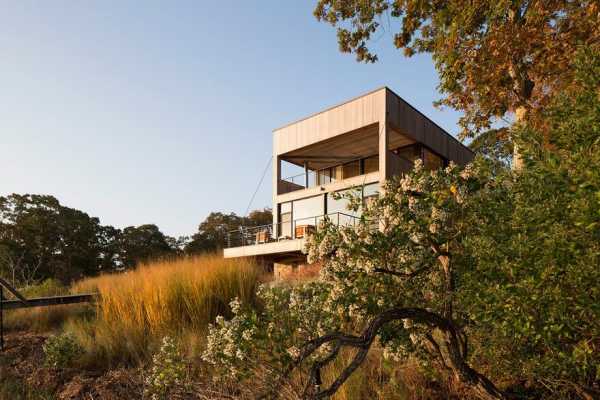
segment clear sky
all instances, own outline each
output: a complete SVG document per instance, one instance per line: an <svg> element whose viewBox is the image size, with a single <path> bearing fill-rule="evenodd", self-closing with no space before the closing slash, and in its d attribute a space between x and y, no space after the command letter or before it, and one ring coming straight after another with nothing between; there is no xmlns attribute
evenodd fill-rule
<svg viewBox="0 0 600 400"><path fill-rule="evenodd" d="M316 21L311 12L316 1L178 1L174 2L76 1L31 2L22 0L3 3L0 20L0 196L15 192L53 194L64 204L98 216L102 223L122 227L154 222L168 235L192 234L210 211L244 213L272 151L272 129L385 84L452 134L457 132L458 113L433 108L432 102L440 97L436 89L438 79L430 58L425 55L407 59L392 46L389 32L375 42L381 61L374 65L357 64L353 56L339 53L333 27ZM251 208L271 206L270 170Z"/></svg>

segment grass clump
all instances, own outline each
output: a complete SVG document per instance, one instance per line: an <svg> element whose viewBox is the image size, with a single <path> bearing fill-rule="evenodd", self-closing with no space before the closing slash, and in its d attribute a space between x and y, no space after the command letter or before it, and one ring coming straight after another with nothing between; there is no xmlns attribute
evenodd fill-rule
<svg viewBox="0 0 600 400"><path fill-rule="evenodd" d="M105 367L115 363L137 364L147 360L158 348L161 338L167 335L175 337L181 342L187 342L185 347L192 356L202 345L208 323L213 321L217 315L229 315L229 303L235 296L246 303L252 303L261 275L259 268L251 260L225 259L217 255L206 255L172 260L165 260L144 264L129 272L104 276L83 280L72 289L76 292L99 292L95 317L70 321L65 329L74 333L86 351L89 361Z"/></svg>

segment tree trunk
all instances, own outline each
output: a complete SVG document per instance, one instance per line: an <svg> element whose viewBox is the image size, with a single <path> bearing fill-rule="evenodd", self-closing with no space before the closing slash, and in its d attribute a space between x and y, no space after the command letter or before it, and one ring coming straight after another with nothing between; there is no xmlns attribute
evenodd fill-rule
<svg viewBox="0 0 600 400"><path fill-rule="evenodd" d="M513 152L512 169L519 172L523 167L523 160L519 148L518 144L513 140ZM522 106L517 108L515 112L516 122L518 124L522 123L526 119L527 111L525 107Z"/></svg>

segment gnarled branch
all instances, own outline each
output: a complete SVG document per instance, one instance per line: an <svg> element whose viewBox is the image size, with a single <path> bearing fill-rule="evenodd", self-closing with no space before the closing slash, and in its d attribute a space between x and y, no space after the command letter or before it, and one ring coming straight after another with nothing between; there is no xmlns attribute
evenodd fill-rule
<svg viewBox="0 0 600 400"><path fill-rule="evenodd" d="M349 335L339 332L327 334L307 342L302 349L300 354L284 373L283 378L287 377L323 345L332 342L337 343L333 351L323 360L317 362L318 368L312 368L311 377L304 392L309 398L320 399L332 396L362 363L366 357L368 352L380 329L385 325L393 321L408 319L416 323L426 325L440 330L445 334L448 353L447 360L442 360L461 382L473 389L480 398L487 400L505 399L504 394L496 388L491 381L470 367L463 356L465 352L463 348L464 342L460 338L460 334L451 321L434 312L419 308L395 308L381 313L368 324L361 336ZM317 369L333 360L343 346L354 348L358 351L352 360L328 388L317 392L310 387L314 385L314 374Z"/></svg>

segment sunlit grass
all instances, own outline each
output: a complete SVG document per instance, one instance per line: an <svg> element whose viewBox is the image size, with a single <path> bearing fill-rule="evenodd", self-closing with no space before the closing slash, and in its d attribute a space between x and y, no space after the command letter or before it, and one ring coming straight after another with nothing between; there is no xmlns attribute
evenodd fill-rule
<svg viewBox="0 0 600 400"><path fill-rule="evenodd" d="M65 329L72 331L87 351L90 361L106 363L120 362L135 363L146 360L164 335L173 335L186 342L189 352L193 354L201 345L207 326L216 316L229 314L229 303L235 296L244 302L253 302L255 292L261 277L260 269L250 260L225 259L217 255L210 255L155 262L142 265L135 270L120 274L112 274L83 280L73 287L73 292L99 292L99 298L96 305L96 314L93 318L69 321Z"/></svg>

